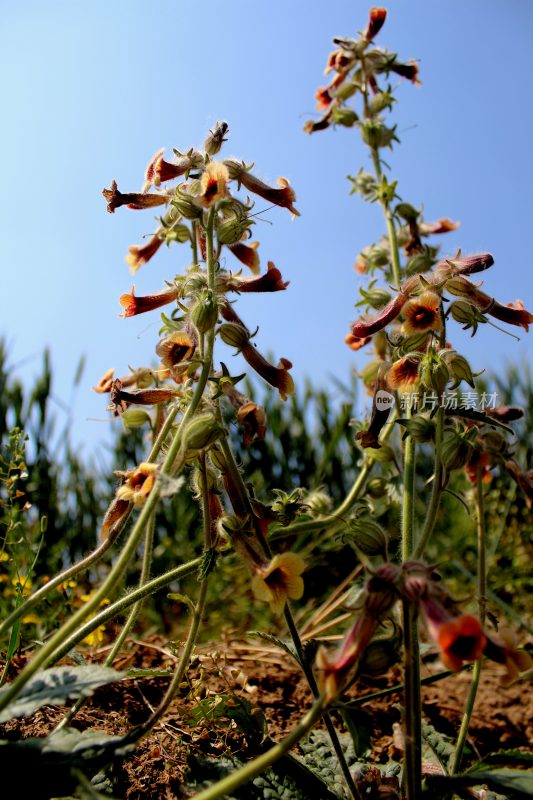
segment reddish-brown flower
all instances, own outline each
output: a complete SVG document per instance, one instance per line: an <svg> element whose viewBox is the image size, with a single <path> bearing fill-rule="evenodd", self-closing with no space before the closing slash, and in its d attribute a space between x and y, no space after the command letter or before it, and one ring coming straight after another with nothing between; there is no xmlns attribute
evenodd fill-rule
<svg viewBox="0 0 533 800"><path fill-rule="evenodd" d="M266 433L266 414L264 408L251 401L242 404L237 411L236 417L238 422L243 425L243 434L244 444L246 447L256 440L264 440Z"/></svg>
<svg viewBox="0 0 533 800"><path fill-rule="evenodd" d="M420 364L419 360L407 356L401 358L392 364L387 374L387 383L389 388L393 390L397 390L401 393L407 393L413 390L417 383L419 378L419 370Z"/></svg>
<svg viewBox="0 0 533 800"><path fill-rule="evenodd" d="M159 186L161 182L172 180L185 174L192 168L200 166L203 162L203 157L199 152L195 151L181 157L174 163L165 161L163 157L164 147L155 153L148 165L146 169L144 191L152 185Z"/></svg>
<svg viewBox="0 0 533 800"><path fill-rule="evenodd" d="M372 41L381 29L386 19L387 12L386 8L380 7L374 7L370 9L368 24L363 36L367 41Z"/></svg>
<svg viewBox="0 0 533 800"><path fill-rule="evenodd" d="M475 284L462 276L458 276L450 279L446 284L447 290L453 294L466 298L482 312L508 324L523 327L527 332L529 329L529 325L533 323L533 315L525 309L522 302L518 300L513 304L503 305L478 288Z"/></svg>
<svg viewBox="0 0 533 800"><path fill-rule="evenodd" d="M315 94L315 98L317 102L316 107L318 110L325 111L329 108L333 99L329 91L329 87L319 87Z"/></svg>
<svg viewBox="0 0 533 800"><path fill-rule="evenodd" d="M255 241L247 245L241 242L236 243L228 246L229 249L233 254L237 258L249 268L254 275L259 274L260 268L260 259L257 250L259 242Z"/></svg>
<svg viewBox="0 0 533 800"><path fill-rule="evenodd" d="M294 382L292 377L289 371L293 365L287 358L281 358L276 367L269 363L249 341L247 344L243 345L240 351L247 362L260 376L272 386L278 389L281 399L286 400L288 395L293 395L295 391Z"/></svg>
<svg viewBox="0 0 533 800"><path fill-rule="evenodd" d="M372 338L371 336L361 337L355 337L352 333L348 333L344 339L345 342L351 350L356 351L360 349L370 342Z"/></svg>
<svg viewBox="0 0 533 800"><path fill-rule="evenodd" d="M113 213L119 207L126 205L132 209L142 209L155 207L167 204L171 198L167 194L144 193L121 193L118 189L116 181L113 180L110 188L102 190L102 193L107 202L107 209L109 213Z"/></svg>
<svg viewBox="0 0 533 800"><path fill-rule="evenodd" d="M125 259L126 263L129 265L131 274L135 274L140 267L145 265L155 254L164 242L157 232L144 246L138 246L136 245L128 247L128 254Z"/></svg>
<svg viewBox="0 0 533 800"><path fill-rule="evenodd" d="M131 392L127 392L123 390L122 382L118 379L113 381L110 391L110 404L106 409L114 412L114 416L119 416L130 404L141 405L155 405L166 402L177 396L177 391L172 389L162 388L157 388L139 389Z"/></svg>
<svg viewBox="0 0 533 800"><path fill-rule="evenodd" d="M151 295L143 296L135 296L134 291L134 285L129 293L123 294L119 299L120 305L124 308L124 312L120 315L123 317L128 317L156 309L176 300L179 295L179 289L176 287L170 287L162 292Z"/></svg>
<svg viewBox="0 0 533 800"><path fill-rule="evenodd" d="M391 71L409 80L417 86L422 85L418 78L419 72L418 64L414 61L405 64L401 63L394 63L389 68Z"/></svg>
<svg viewBox="0 0 533 800"><path fill-rule="evenodd" d="M355 58L353 54L340 48L331 52L328 58L328 62L323 74L327 75L332 70L338 73L344 73L354 64Z"/></svg>
<svg viewBox="0 0 533 800"><path fill-rule="evenodd" d="M464 661L474 661L480 658L484 651L487 641L483 628L478 618L472 615L453 616L436 600L430 597L426 597L422 599L421 605L428 627L430 634L437 644L440 650L443 663L450 669L454 671L460 670Z"/></svg>
<svg viewBox="0 0 533 800"><path fill-rule="evenodd" d="M284 178L277 178L281 188L275 188L270 186L259 179L249 172L244 165L234 160L227 160L223 162L227 167L229 171L230 178L235 179L247 189L255 194L276 205L287 208L294 216L300 216L294 205L296 198L294 191L287 180Z"/></svg>
<svg viewBox="0 0 533 800"><path fill-rule="evenodd" d="M275 266L273 262L268 261L268 271L258 278L244 278L231 277L228 281L227 289L241 293L252 292L273 292L285 290L290 282L284 282L281 273Z"/></svg>
<svg viewBox="0 0 533 800"><path fill-rule="evenodd" d="M431 223L424 222L420 223L419 228L420 233L426 236L432 234L441 234L454 231L460 226L460 221L454 222L448 218L442 218Z"/></svg>

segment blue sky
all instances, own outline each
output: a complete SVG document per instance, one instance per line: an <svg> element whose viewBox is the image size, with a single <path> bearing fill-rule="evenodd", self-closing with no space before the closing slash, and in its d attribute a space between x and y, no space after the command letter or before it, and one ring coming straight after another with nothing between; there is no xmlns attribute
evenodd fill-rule
<svg viewBox="0 0 533 800"><path fill-rule="evenodd" d="M267 181L287 176L296 190L301 217L293 221L283 208L269 211L253 232L261 242L262 263L272 259L291 283L287 293L240 298L238 308L249 326L259 325L258 348L293 360L296 381L308 375L319 385L327 385L332 373L342 380L366 362L365 354L353 354L343 343L362 279L351 267L359 250L379 238L384 228L379 209L350 196L346 175L369 163L357 132L343 129L304 136L301 126L314 112L314 97L334 35L353 35L366 24L368 3L340 0L336 3L228 0L178 1L0 2L2 38L0 66L4 110L0 223L3 244L0 334L7 338L16 373L28 381L39 369L43 347L51 347L57 401L73 404L74 441L88 453L110 438L110 423L103 398L90 390L103 372L113 365L117 374L152 361L159 323L158 313L122 320L117 298L133 284L124 259L128 247L154 228L151 213L122 210L107 215L101 191L115 177L121 190L139 190L148 158L159 148L200 146L208 129L218 118L229 121L231 135L223 153L255 162L255 172ZM377 41L407 59L419 58L422 88L401 84L394 117L402 143L389 158L403 198L425 209L426 220L446 216L462 221L459 231L440 239L445 253L491 251L497 263L486 275L484 289L505 303L520 297L531 311L533 304L530 257L532 164L530 156L533 104L529 66L533 17L533 4L519 0L408 0L390 0L388 20ZM532 352L525 331L520 342L486 327L473 341L456 328L452 339L476 368L502 369L506 361L527 357ZM162 252L134 277L138 295L155 291L189 262L184 247ZM80 355L88 357L85 373L73 401L70 390ZM219 357L229 362L230 352L220 350Z"/></svg>

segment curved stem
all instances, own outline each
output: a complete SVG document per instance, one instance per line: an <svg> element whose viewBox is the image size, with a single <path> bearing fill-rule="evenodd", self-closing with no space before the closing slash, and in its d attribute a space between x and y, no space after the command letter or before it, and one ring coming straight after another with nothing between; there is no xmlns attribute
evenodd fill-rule
<svg viewBox="0 0 533 800"><path fill-rule="evenodd" d="M66 639L53 655L50 661L57 661L65 655L96 628L125 611L138 601L143 599L176 580L190 575L202 565L202 558L197 558L165 573L147 582L143 585L129 592L110 605L103 608L88 620Z"/></svg>
<svg viewBox="0 0 533 800"><path fill-rule="evenodd" d="M487 593L486 572L486 529L483 488L481 476L481 468L478 466L476 490L478 562L478 583L477 587L478 597L478 611L481 623L484 623L486 612L486 597ZM455 753L451 768L451 774L457 773L460 768L469 727L474 707L481 674L481 658L475 663L464 714L459 731Z"/></svg>
<svg viewBox="0 0 533 800"><path fill-rule="evenodd" d="M323 713L324 698L322 694L314 703L309 711L287 737L263 754L257 757L220 781L193 796L195 800L217 800L233 792L239 787L251 780L271 766L284 755L300 740L308 733Z"/></svg>

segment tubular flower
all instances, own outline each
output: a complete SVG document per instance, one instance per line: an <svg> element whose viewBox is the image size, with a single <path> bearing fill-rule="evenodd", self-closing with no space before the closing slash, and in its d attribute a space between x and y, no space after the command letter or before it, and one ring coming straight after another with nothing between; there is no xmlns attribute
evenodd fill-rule
<svg viewBox="0 0 533 800"><path fill-rule="evenodd" d="M260 270L260 259L257 250L260 243L256 241L247 245L241 242L238 242L234 244L228 245L229 249L237 259L246 265L254 275L258 275Z"/></svg>
<svg viewBox="0 0 533 800"><path fill-rule="evenodd" d="M451 232L457 229L460 225L460 221L454 222L448 218L442 218L431 223L421 222L419 225L419 231L421 235L426 236L432 234L441 234Z"/></svg>
<svg viewBox="0 0 533 800"><path fill-rule="evenodd" d="M372 338L371 336L361 337L357 337L352 334L353 333L349 333L345 336L344 340L347 345L351 350L356 351L360 349L370 342Z"/></svg>
<svg viewBox="0 0 533 800"><path fill-rule="evenodd" d="M257 440L264 440L266 432L266 414L264 408L250 401L241 406L238 410L236 416L238 422L243 425L244 432L243 439L245 447L249 446L253 442Z"/></svg>
<svg viewBox="0 0 533 800"><path fill-rule="evenodd" d="M442 323L439 311L441 302L440 296L434 292L430 291L425 291L420 296L413 298L407 302L403 308L404 321L403 326L404 333L409 336L414 334L421 333L432 330L437 331L441 329Z"/></svg>
<svg viewBox="0 0 533 800"><path fill-rule="evenodd" d="M131 274L134 275L140 267L144 266L155 254L159 249L163 243L163 239L157 233L151 237L147 244L143 246L138 246L136 245L128 247L128 254L125 259L125 262L129 265Z"/></svg>
<svg viewBox="0 0 533 800"><path fill-rule="evenodd" d="M361 318L352 325L351 331L352 335L358 338L363 338L371 335L383 329L391 322L397 318L408 301L412 292L419 283L418 276L414 276L406 281L399 291L379 312L373 319Z"/></svg>
<svg viewBox="0 0 533 800"><path fill-rule="evenodd" d="M125 205L132 209L142 209L155 207L167 204L171 198L165 194L145 193L121 193L118 189L116 181L113 180L110 188L102 190L102 193L107 202L107 209L109 213L113 213L118 208Z"/></svg>
<svg viewBox="0 0 533 800"><path fill-rule="evenodd" d="M285 178L279 178L277 182L279 183L281 188L274 188L265 183L253 175L247 170L245 165L233 160L227 160L223 162L228 168L230 177L250 191L275 205L287 208L294 216L299 216L299 213L293 205L296 199L294 191Z"/></svg>
<svg viewBox="0 0 533 800"><path fill-rule="evenodd" d="M145 174L145 184L142 191L146 191L151 186L159 186L161 182L172 180L187 173L190 169L201 166L203 159L202 155L198 151L193 151L185 156L180 157L174 164L163 160L164 147L156 152L147 166Z"/></svg>
<svg viewBox="0 0 533 800"><path fill-rule="evenodd" d="M320 119L316 121L310 120L306 121L303 129L305 133L310 134L318 131L327 129L331 124L332 116L332 112L331 110Z"/></svg>
<svg viewBox="0 0 533 800"><path fill-rule="evenodd" d="M120 378L122 388L141 384L148 385L153 379L153 374L151 370L146 368L142 368L132 372L127 375ZM104 374L97 385L92 389L98 393L107 393L111 390L114 379L114 370L112 367Z"/></svg>
<svg viewBox="0 0 533 800"><path fill-rule="evenodd" d="M124 479L123 484L118 488L116 497L120 500L131 502L139 506L143 505L146 501L155 483L157 474L158 465L154 463L144 462L133 470L121 471L116 473Z"/></svg>
<svg viewBox="0 0 533 800"><path fill-rule="evenodd" d="M286 400L288 395L293 395L295 391L294 382L292 377L289 372L293 364L287 359L281 358L276 368L266 360L250 342L242 346L240 351L247 362L260 376L272 386L278 389L281 399Z"/></svg>
<svg viewBox="0 0 533 800"><path fill-rule="evenodd" d="M418 64L414 61L410 61L409 63L396 63L396 62L389 66L389 69L393 72L411 81L414 85L418 86L422 85L418 78L419 72Z"/></svg>
<svg viewBox="0 0 533 800"><path fill-rule="evenodd" d="M129 511L132 503L128 500L115 497L109 506L105 514L99 534L101 540L105 539L112 535L116 527L123 519Z"/></svg>
<svg viewBox="0 0 533 800"><path fill-rule="evenodd" d="M170 368L184 361L190 360L195 351L196 343L186 331L176 331L171 334L163 338L156 346L156 353L161 358L163 366Z"/></svg>
<svg viewBox="0 0 533 800"><path fill-rule="evenodd" d="M259 277L250 279L231 278L228 282L228 289L242 293L251 292L272 292L285 290L290 282L284 282L281 273L275 266L273 262L268 261L268 271Z"/></svg>
<svg viewBox="0 0 533 800"><path fill-rule="evenodd" d="M393 390L397 390L401 393L407 393L413 390L416 385L419 378L419 368L420 364L418 360L406 356L393 363L387 374L387 383L389 388Z"/></svg>
<svg viewBox="0 0 533 800"><path fill-rule="evenodd" d="M484 271L494 265L494 260L491 254L486 253L463 257L459 256L452 259L444 259L438 262L436 266L436 270L437 274L448 273L451 277L459 275L466 275L473 274Z"/></svg>
<svg viewBox="0 0 533 800"><path fill-rule="evenodd" d="M274 556L271 561L259 566L255 565L255 574L252 580L252 590L256 599L268 602L273 612L277 615L281 614L288 598L298 600L303 596L304 584L301 575L305 568L305 562L298 554L288 552Z"/></svg>
<svg viewBox="0 0 533 800"><path fill-rule="evenodd" d="M370 9L368 24L363 36L366 41L372 41L381 29L386 19L387 12L386 8L380 7L374 7Z"/></svg>
<svg viewBox="0 0 533 800"><path fill-rule="evenodd" d="M134 291L135 287L132 286L130 293L123 294L119 299L119 303L124 309L123 313L119 316L128 317L156 309L174 301L179 297L179 289L176 287L170 287L162 292L151 295L141 296L135 296Z"/></svg>
<svg viewBox="0 0 533 800"><path fill-rule="evenodd" d="M484 314L488 314L499 320L508 324L523 327L527 332L529 329L529 325L533 323L533 315L525 309L522 302L518 300L513 304L503 305L487 294L481 291L474 283L463 277L459 276L447 281L446 288L452 294L466 298Z"/></svg>
<svg viewBox="0 0 533 800"><path fill-rule="evenodd" d="M210 161L202 174L200 182L200 194L197 199L204 207L208 207L226 195L227 182L229 178L229 174L227 166L223 162L215 161Z"/></svg>
<svg viewBox="0 0 533 800"><path fill-rule="evenodd" d="M110 404L106 409L113 411L115 416L120 415L130 404L141 405L154 405L168 401L174 398L177 394L176 390L162 388L140 389L130 392L123 391L121 381L117 379L113 381L110 393Z"/></svg>
<svg viewBox="0 0 533 800"><path fill-rule="evenodd" d="M325 76L332 70L338 73L345 73L354 63L355 59L353 54L340 48L338 48L330 53L327 65L324 71Z"/></svg>
<svg viewBox="0 0 533 800"><path fill-rule="evenodd" d="M472 615L453 616L436 600L431 597L427 596L421 600L421 607L431 636L439 647L443 663L454 672L462 668L463 661L474 661L480 658L484 651L487 641L484 631L478 618Z"/></svg>
<svg viewBox="0 0 533 800"><path fill-rule="evenodd" d="M506 672L502 679L502 685L508 685L518 678L521 673L531 670L533 667L533 660L529 654L525 651L516 649L516 644L514 635L509 631L505 631L500 634L497 640L487 636L487 641L484 651L484 655L492 661L505 665Z"/></svg>
<svg viewBox="0 0 533 800"><path fill-rule="evenodd" d="M329 91L329 87L319 87L315 94L315 98L317 102L315 107L319 110L324 111L328 110L331 104L333 99Z"/></svg>

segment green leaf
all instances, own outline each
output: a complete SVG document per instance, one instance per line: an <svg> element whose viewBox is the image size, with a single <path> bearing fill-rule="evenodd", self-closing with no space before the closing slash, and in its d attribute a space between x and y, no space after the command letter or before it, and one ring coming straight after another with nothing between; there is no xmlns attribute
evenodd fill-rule
<svg viewBox="0 0 533 800"><path fill-rule="evenodd" d="M208 722L225 719L233 721L239 730L246 734L259 735L262 740L265 736L267 731L266 719L262 711L247 700L236 695L231 694L211 696L206 698L198 703L186 717L192 725L197 725L204 721Z"/></svg>
<svg viewBox="0 0 533 800"><path fill-rule="evenodd" d="M110 736L100 731L87 731L81 732L67 728L42 738L30 738L14 742L8 741L0 741L0 769L4 775L11 774L15 777L19 797L30 797L34 800L46 800L53 797L62 797L73 792L78 784L76 770L95 772L114 758L124 756L134 748L132 733L122 736Z"/></svg>
<svg viewBox="0 0 533 800"><path fill-rule="evenodd" d="M298 656L292 645L288 642L277 637L271 634L260 631L249 631L247 635L261 639L275 645L277 647L289 654L299 665L300 661Z"/></svg>
<svg viewBox="0 0 533 800"><path fill-rule="evenodd" d="M513 764L533 765L533 752L514 749L507 749L488 754L479 761L468 771L472 772L481 768L487 765L499 765L503 766Z"/></svg>
<svg viewBox="0 0 533 800"><path fill-rule="evenodd" d="M432 800L445 797L452 791L469 786L486 785L492 790L505 792L508 800L527 800L533 797L533 773L520 770L506 769L487 771L481 770L454 776L427 776L423 797Z"/></svg>
<svg viewBox="0 0 533 800"><path fill-rule="evenodd" d="M0 712L0 723L11 719L31 715L43 705L61 705L71 700L89 696L99 687L120 680L124 674L111 668L97 665L75 667L71 666L58 667L37 673L26 685L15 700ZM8 687L4 687L0 692L0 697L6 692Z"/></svg>

